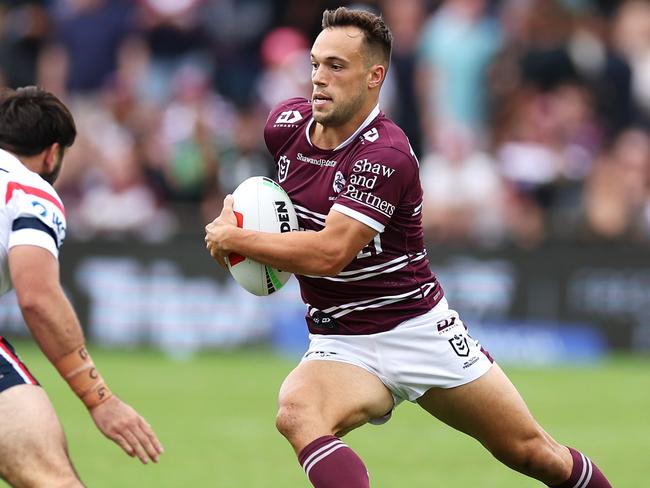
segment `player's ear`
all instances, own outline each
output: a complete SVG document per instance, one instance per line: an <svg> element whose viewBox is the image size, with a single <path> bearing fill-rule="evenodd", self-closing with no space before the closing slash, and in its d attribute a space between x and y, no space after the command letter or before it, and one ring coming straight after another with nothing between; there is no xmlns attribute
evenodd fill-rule
<svg viewBox="0 0 650 488"><path fill-rule="evenodd" d="M57 164L58 160L58 156L60 149L60 145L57 141L45 149L44 154L44 159L45 169L49 172L53 171Z"/></svg>
<svg viewBox="0 0 650 488"><path fill-rule="evenodd" d="M375 64L370 67L368 74L368 88L375 88L379 87L382 83L385 77L386 73L386 69L383 65Z"/></svg>

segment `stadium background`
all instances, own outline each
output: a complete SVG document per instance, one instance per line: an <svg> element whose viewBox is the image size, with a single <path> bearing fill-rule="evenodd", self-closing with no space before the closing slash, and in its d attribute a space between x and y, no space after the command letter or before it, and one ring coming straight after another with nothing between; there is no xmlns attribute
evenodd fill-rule
<svg viewBox="0 0 650 488"><path fill-rule="evenodd" d="M322 10L340 2L287 0L0 0L0 86L38 84L62 97L75 114L80 134L57 185L68 214L68 235L62 254L62 278L111 385L153 420L170 452L161 466L143 471L130 466L94 432L80 408L29 342L12 294L0 301L0 332L17 343L61 411L78 467L91 486L304 486L290 451L273 431L274 392L307 340L295 280L274 296L262 300L245 293L211 261L202 244L203 226L216 215L222 197L247 176L274 173L260 133L270 106L285 97L310 94L308 49L319 29ZM352 3L382 12L395 34L393 60L380 105L406 132L421 162L426 236L432 267L438 273L449 299L481 341L509 369L546 427L589 451L615 478L615 486L645 487L637 466L649 450L650 352L650 131L650 5L647 1L565 0L384 0ZM497 465L477 446L407 407L383 430L364 429L353 434L380 486L425 486L428 479L453 487L479 479L494 487L536 486ZM378 442L412 447L398 460Z"/></svg>

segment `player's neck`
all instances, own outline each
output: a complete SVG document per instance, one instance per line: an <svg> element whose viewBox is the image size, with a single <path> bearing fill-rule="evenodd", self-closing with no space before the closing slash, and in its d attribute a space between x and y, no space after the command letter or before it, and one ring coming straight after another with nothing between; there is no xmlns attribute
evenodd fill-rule
<svg viewBox="0 0 650 488"><path fill-rule="evenodd" d="M370 104L357 112L351 119L342 125L333 126L331 125L326 125L316 122L312 125L310 137L312 144L321 149L330 150L335 149L349 138L363 123L376 106L376 101L373 105Z"/></svg>
<svg viewBox="0 0 650 488"><path fill-rule="evenodd" d="M42 153L35 156L21 156L14 154L13 155L29 170L40 174L43 168Z"/></svg>

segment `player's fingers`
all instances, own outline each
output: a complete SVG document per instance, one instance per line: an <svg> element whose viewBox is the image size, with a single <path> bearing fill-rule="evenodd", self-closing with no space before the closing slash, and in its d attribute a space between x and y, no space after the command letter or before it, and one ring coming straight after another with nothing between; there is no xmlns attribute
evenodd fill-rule
<svg viewBox="0 0 650 488"><path fill-rule="evenodd" d="M140 426L143 432L148 438L154 448L157 454L161 454L164 452L164 448L151 427L142 417L140 420Z"/></svg>
<svg viewBox="0 0 650 488"><path fill-rule="evenodd" d="M132 457L136 456L135 455L135 451L123 436L119 434L115 434L112 438L125 452L127 454Z"/></svg>
<svg viewBox="0 0 650 488"><path fill-rule="evenodd" d="M210 253L213 258L219 265L225 269L229 269L228 268L225 262L225 259L218 251L215 246L211 246L209 249Z"/></svg>
<svg viewBox="0 0 650 488"><path fill-rule="evenodd" d="M158 457L159 453L153 443L151 439L144 430L142 426L138 425L131 430L137 440L144 450L149 459L156 463L158 462Z"/></svg>
<svg viewBox="0 0 650 488"><path fill-rule="evenodd" d="M148 457L146 452L139 440L130 429L125 429L122 434L129 444L134 450L136 455L143 464L148 464Z"/></svg>

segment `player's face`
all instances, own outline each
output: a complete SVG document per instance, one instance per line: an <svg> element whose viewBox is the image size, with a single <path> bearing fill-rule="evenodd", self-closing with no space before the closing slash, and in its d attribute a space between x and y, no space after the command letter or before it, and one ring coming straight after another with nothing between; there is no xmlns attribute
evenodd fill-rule
<svg viewBox="0 0 650 488"><path fill-rule="evenodd" d="M313 116L317 123L328 126L338 126L344 124L354 117L363 106L369 96L367 83L368 71L363 55L363 33L357 27L338 27L325 29L321 32L315 41L311 51L313 91L312 96L312 104Z"/></svg>

